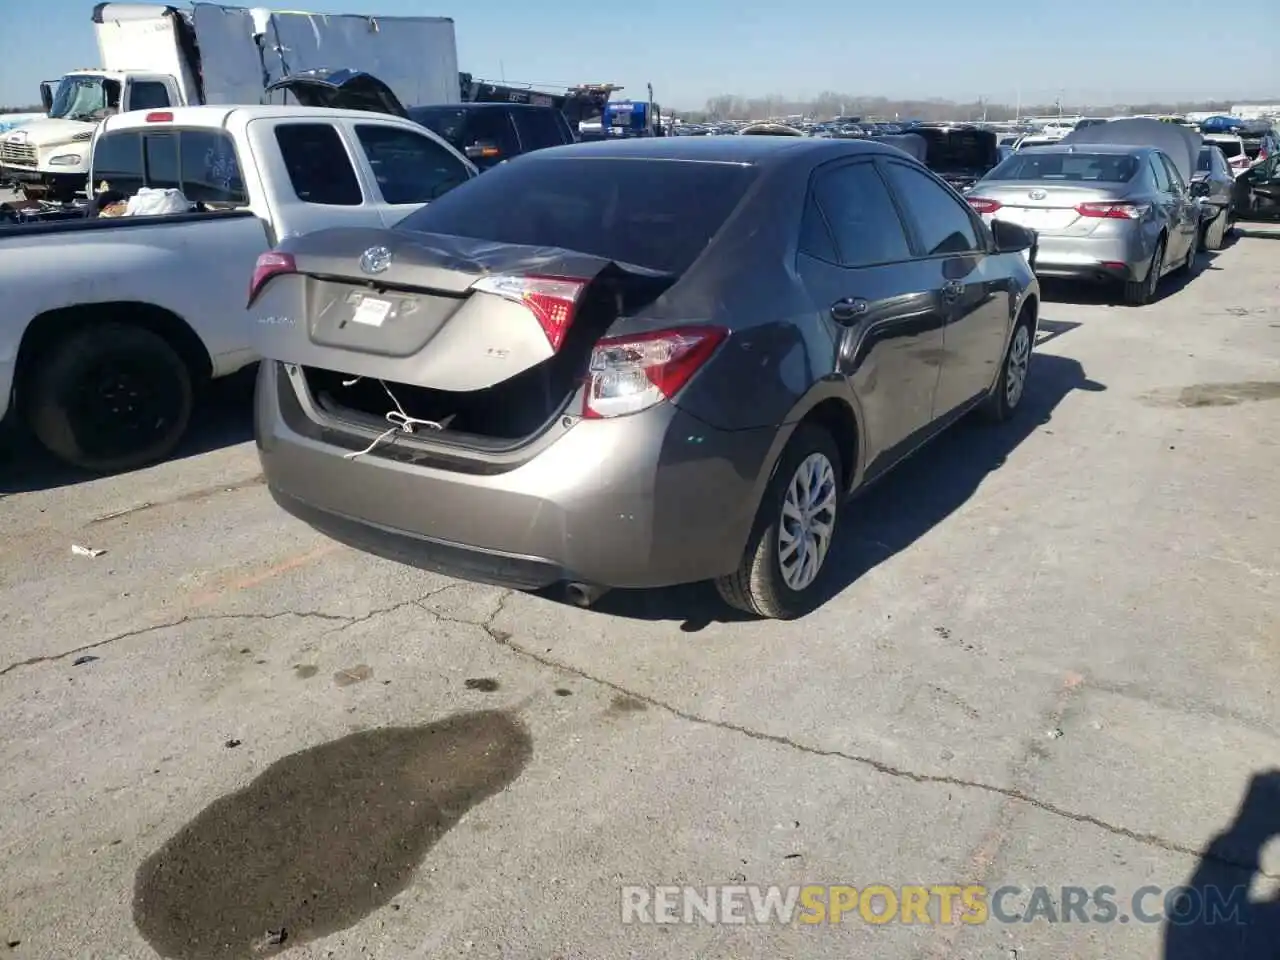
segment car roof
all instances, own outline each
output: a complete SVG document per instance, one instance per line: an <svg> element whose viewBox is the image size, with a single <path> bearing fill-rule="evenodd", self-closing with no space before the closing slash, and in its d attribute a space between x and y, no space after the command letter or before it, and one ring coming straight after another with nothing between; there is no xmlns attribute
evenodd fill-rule
<svg viewBox="0 0 1280 960"><path fill-rule="evenodd" d="M529 154L528 158L542 160L572 157L610 159L678 160L745 164L767 166L790 162L809 154L815 161L847 155L872 154L900 155L903 151L871 139L846 139L759 135L755 136L720 135L704 137L663 137L592 141L545 149Z"/></svg>
<svg viewBox="0 0 1280 960"><path fill-rule="evenodd" d="M1158 151L1156 147L1145 145L1137 145L1098 143L1078 143L1057 141L1052 143L1027 147L1018 152L1033 152L1037 154L1062 153L1106 154L1117 155L1135 155L1147 152Z"/></svg>

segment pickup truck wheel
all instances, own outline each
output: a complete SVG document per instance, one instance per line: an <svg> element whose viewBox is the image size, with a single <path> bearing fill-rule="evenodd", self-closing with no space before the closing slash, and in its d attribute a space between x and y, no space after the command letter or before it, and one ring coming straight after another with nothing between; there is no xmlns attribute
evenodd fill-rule
<svg viewBox="0 0 1280 960"><path fill-rule="evenodd" d="M841 455L831 434L818 426L801 423L787 445L761 500L752 532L737 571L714 581L719 593L728 605L757 617L787 620L803 615L820 602L827 560L839 521L844 493L841 478Z"/></svg>
<svg viewBox="0 0 1280 960"><path fill-rule="evenodd" d="M194 400L192 374L185 362L165 340L148 330L127 324L103 321L77 331L43 357L32 377L25 404L29 426L39 443L62 462L97 474L133 469L156 461L170 454L189 426Z"/></svg>

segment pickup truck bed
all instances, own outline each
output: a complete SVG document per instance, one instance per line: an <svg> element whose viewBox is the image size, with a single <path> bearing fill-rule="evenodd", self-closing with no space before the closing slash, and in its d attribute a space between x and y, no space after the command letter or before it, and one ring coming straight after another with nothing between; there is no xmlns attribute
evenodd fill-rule
<svg viewBox="0 0 1280 960"><path fill-rule="evenodd" d="M247 292L257 258L282 237L331 226L388 226L450 186L476 175L475 166L437 136L408 120L358 111L264 106L240 108L196 107L148 114L142 111L114 116L100 124L93 145L94 182L128 194L149 183L148 172L168 149L188 200L204 202L212 210L171 215L76 219L0 226L0 287L6 295L0 317L0 417L15 417L51 453L69 464L99 473L129 469L166 457L184 435L202 383L254 363Z"/></svg>

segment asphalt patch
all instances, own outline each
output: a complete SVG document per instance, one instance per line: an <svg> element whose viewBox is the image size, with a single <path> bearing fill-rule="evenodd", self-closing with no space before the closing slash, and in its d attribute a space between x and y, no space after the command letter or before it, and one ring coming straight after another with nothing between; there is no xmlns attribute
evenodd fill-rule
<svg viewBox="0 0 1280 960"><path fill-rule="evenodd" d="M160 955L177 960L227 960L262 956L264 942L284 930L268 954L346 929L388 903L410 884L425 853L471 808L508 787L532 756L532 740L522 723L503 711L483 711L459 715L425 727L370 729L284 757L271 765L245 788L213 802L141 865L135 879L133 914L138 931Z"/></svg>
<svg viewBox="0 0 1280 960"><path fill-rule="evenodd" d="M336 686L344 687L365 681L373 675L372 669L364 663L335 672L333 679Z"/></svg>
<svg viewBox="0 0 1280 960"><path fill-rule="evenodd" d="M637 698L621 694L617 694L612 698L609 706L605 711L608 716L619 716L646 711L648 707L645 702Z"/></svg>

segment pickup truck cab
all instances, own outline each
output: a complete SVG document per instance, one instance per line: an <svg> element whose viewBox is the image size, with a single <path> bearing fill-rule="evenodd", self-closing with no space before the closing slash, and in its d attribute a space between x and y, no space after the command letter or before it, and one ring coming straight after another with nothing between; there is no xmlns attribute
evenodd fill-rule
<svg viewBox="0 0 1280 960"><path fill-rule="evenodd" d="M333 226L388 227L436 197L478 174L474 165L437 135L406 119L363 111L290 106L202 107L124 113L103 120L92 141L91 182L96 192L131 196L144 187L177 189L191 211L155 216L102 217L0 228L0 289L5 290L5 310L0 315L0 417L18 417L46 449L66 463L99 473L133 468L166 457L183 437L201 384L255 362L245 298L257 257L285 237Z"/></svg>

